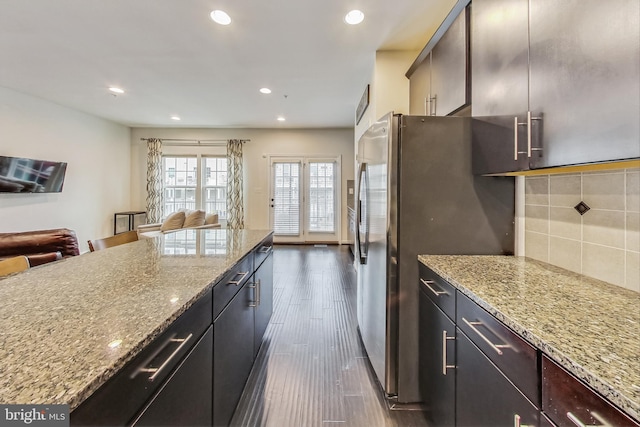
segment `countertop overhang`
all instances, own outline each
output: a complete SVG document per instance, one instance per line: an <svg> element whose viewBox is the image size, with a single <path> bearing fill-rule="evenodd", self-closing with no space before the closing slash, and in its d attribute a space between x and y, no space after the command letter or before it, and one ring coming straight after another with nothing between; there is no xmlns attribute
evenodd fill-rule
<svg viewBox="0 0 640 427"><path fill-rule="evenodd" d="M0 280L0 404L69 404L71 411L112 376L211 288L229 270L272 232L267 230L208 229L204 230L184 230L70 258L40 267Z"/></svg>
<svg viewBox="0 0 640 427"><path fill-rule="evenodd" d="M496 256L419 255L419 260L556 362L636 419L640 419L640 294L620 287L525 257Z"/></svg>

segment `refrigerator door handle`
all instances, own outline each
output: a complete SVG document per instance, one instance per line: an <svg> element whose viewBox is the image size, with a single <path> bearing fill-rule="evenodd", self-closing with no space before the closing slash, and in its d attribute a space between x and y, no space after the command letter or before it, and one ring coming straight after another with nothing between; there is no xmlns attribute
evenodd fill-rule
<svg viewBox="0 0 640 427"><path fill-rule="evenodd" d="M365 190L365 195L368 190L366 187L366 163L362 162L360 166L357 209L358 209L357 215L356 238L356 242L358 250L360 264L366 264L367 260L366 242L362 243L361 229L363 221L362 208L363 208L362 191L363 185Z"/></svg>

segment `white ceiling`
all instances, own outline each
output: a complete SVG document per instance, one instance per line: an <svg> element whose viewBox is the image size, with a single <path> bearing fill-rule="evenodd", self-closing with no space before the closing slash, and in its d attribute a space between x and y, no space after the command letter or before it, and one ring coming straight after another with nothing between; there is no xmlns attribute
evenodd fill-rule
<svg viewBox="0 0 640 427"><path fill-rule="evenodd" d="M455 3L454 0L59 0L0 0L0 85L129 126L176 127L352 127L354 122L354 110L371 75L376 50L421 50ZM343 18L347 11L357 8L365 13L365 21L356 27L345 24ZM228 26L216 25L208 15L214 9L224 9L234 21ZM115 96L107 90L110 85L121 86L127 93ZM272 88L272 95L262 95L258 90L264 86ZM281 123L276 121L277 115L284 115L288 121ZM172 115L181 116L180 123L170 119Z"/></svg>

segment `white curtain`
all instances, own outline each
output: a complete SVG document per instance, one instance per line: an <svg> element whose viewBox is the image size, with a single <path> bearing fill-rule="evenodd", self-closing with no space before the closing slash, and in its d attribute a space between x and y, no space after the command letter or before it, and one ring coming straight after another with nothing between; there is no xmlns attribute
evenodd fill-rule
<svg viewBox="0 0 640 427"><path fill-rule="evenodd" d="M227 144L228 173L227 196L227 227L233 229L244 229L243 189L242 191L243 181L243 159L242 148L243 140L229 140Z"/></svg>
<svg viewBox="0 0 640 427"><path fill-rule="evenodd" d="M162 140L155 138L149 138L147 142L147 223L154 223L161 222L163 215L163 196L162 151Z"/></svg>

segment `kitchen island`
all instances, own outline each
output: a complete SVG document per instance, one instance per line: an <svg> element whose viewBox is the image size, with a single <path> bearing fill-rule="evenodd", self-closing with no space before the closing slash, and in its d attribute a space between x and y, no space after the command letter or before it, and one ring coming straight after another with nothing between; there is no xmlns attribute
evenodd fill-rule
<svg viewBox="0 0 640 427"><path fill-rule="evenodd" d="M463 296L471 300L537 349L543 361L541 375L545 376L544 360L550 360L636 420L640 419L640 295L635 292L528 258L508 256L450 256L424 255L418 257L420 262L450 284ZM541 380L543 406L550 389L545 387L546 376Z"/></svg>
<svg viewBox="0 0 640 427"><path fill-rule="evenodd" d="M260 246L270 239L271 230L219 230L184 230L83 255L37 268L0 280L0 362L0 402L4 404L68 404L72 411L115 375L193 306L208 297L208 317L214 318L211 308L211 293L215 304L216 294L213 289L222 278L236 267L253 271L253 252L264 253L263 262L272 246ZM233 282L239 290L249 281L246 272L242 278Z"/></svg>

